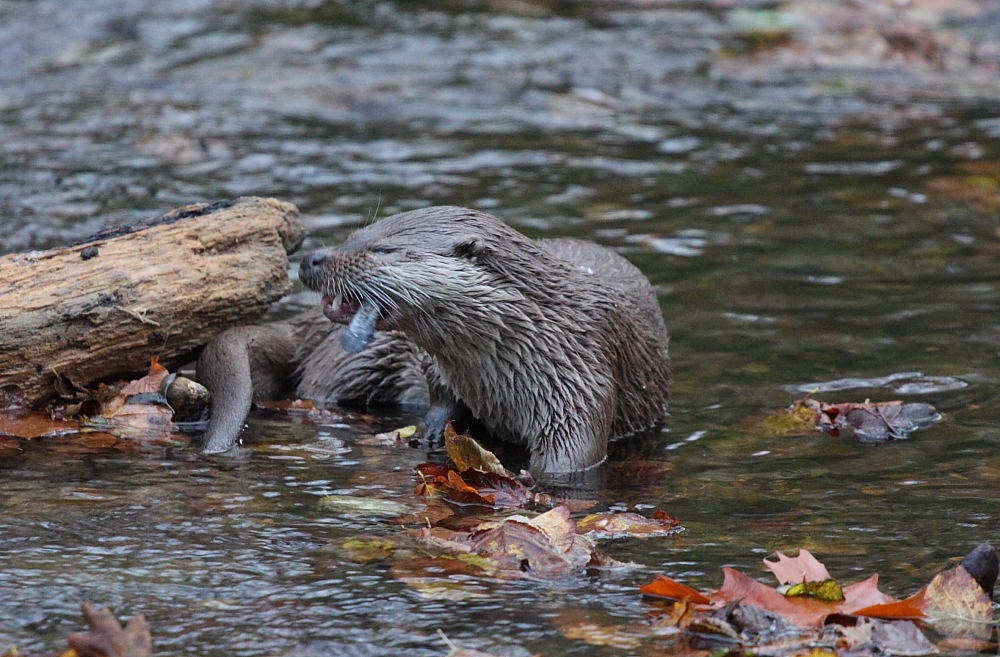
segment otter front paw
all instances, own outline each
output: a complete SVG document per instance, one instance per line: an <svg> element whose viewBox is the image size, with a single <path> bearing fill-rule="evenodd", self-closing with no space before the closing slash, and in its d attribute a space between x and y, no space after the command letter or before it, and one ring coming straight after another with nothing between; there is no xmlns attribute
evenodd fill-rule
<svg viewBox="0 0 1000 657"><path fill-rule="evenodd" d="M440 446L443 442L443 437L445 428L451 418L456 406L452 404L434 404L428 410L419 424L417 436L420 441L430 446Z"/></svg>

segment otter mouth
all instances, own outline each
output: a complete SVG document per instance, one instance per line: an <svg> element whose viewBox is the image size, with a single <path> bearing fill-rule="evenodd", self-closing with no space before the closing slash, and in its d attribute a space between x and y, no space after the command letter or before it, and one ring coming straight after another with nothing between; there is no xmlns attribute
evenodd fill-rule
<svg viewBox="0 0 1000 657"><path fill-rule="evenodd" d="M347 328L340 336L342 347L352 353L357 353L364 349L374 337L381 314L379 307L370 301L358 301L346 297L341 292L335 296L324 295L322 301L323 314L331 321L348 324Z"/></svg>
<svg viewBox="0 0 1000 657"><path fill-rule="evenodd" d="M362 304L361 301L346 298L343 294L338 294L334 296L327 294L322 297L321 303L323 314L334 323L349 324L353 318L361 308Z"/></svg>

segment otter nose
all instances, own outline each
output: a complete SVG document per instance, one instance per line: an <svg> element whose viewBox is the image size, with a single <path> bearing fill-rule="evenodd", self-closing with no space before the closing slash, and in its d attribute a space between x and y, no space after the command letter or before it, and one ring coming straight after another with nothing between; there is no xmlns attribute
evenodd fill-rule
<svg viewBox="0 0 1000 657"><path fill-rule="evenodd" d="M304 273L313 274L317 274L322 268L329 258L329 255L321 251L315 251L308 254L303 259L301 267Z"/></svg>

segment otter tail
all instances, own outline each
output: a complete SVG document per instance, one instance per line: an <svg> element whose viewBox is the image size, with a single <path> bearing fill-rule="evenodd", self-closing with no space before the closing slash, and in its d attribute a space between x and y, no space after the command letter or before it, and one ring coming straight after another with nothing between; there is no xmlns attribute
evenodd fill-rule
<svg viewBox="0 0 1000 657"><path fill-rule="evenodd" d="M230 329L217 336L205 346L198 362L198 379L210 391L212 412L209 426L205 434L203 452L211 454L224 452L236 445L254 399L276 398L289 389L294 365L292 361L295 345L292 328L286 322L263 326L243 326Z"/></svg>

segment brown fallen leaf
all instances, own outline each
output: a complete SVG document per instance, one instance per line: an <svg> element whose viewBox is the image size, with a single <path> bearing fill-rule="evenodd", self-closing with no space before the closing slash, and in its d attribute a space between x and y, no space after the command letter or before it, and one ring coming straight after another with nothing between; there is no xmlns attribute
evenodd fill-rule
<svg viewBox="0 0 1000 657"><path fill-rule="evenodd" d="M131 618L124 629L107 607L99 609L87 602L82 602L81 607L90 629L88 633L71 633L68 638L70 645L79 657L152 657L152 641L148 623L142 614L137 614Z"/></svg>
<svg viewBox="0 0 1000 657"><path fill-rule="evenodd" d="M927 619L939 633L951 637L976 639L985 641L990 638L993 628L993 604L990 595L984 591L962 564L952 569L938 574L926 588L924 613Z"/></svg>
<svg viewBox="0 0 1000 657"><path fill-rule="evenodd" d="M117 415L128 402L128 398L135 395L154 393L159 393L164 380L169 376L169 371L158 362L158 358L154 357L151 361L149 373L144 377L125 384L114 397L102 404L100 411L100 415L105 418L111 418Z"/></svg>
<svg viewBox="0 0 1000 657"><path fill-rule="evenodd" d="M44 411L35 411L27 414L0 412L0 435L26 439L33 439L77 433L79 429L79 423L72 420L54 418Z"/></svg>
<svg viewBox="0 0 1000 657"><path fill-rule="evenodd" d="M712 604L712 600L696 590L686 585L671 579L658 573L654 582L641 586L639 590L642 594L657 597L661 597L679 601L690 600L696 604L707 605Z"/></svg>
<svg viewBox="0 0 1000 657"><path fill-rule="evenodd" d="M758 432L768 436L781 437L805 434L817 429L838 436L841 429L851 429L862 442L872 443L904 438L914 431L928 427L941 419L942 415L932 405L920 403L905 403L901 401L829 404L808 397L797 401L787 409L763 418L749 418L740 424L746 430Z"/></svg>
<svg viewBox="0 0 1000 657"><path fill-rule="evenodd" d="M804 657L869 657L934 655L944 650L956 655L996 648L996 643L950 634L967 631L968 622L957 628L937 621L975 618L974 626L992 628L992 607L989 600L1000 567L995 550L986 543L969 553L959 567L940 573L932 582L909 600L906 609L917 608L918 622L855 616L870 602L888 607L899 602L877 590L878 575L844 588L845 601L829 602L807 597L790 598L734 569L724 568L726 582L720 590L704 594L663 576L639 589L643 594L676 600L669 611L657 607L646 623L605 626L588 619L569 619L558 624L563 635L598 645L612 645L620 637L629 650L642 654L704 657L711 654ZM780 555L768 564L783 580L830 582L826 568L808 552L793 558ZM936 631L949 633L948 638L935 646L921 630L922 625L932 625Z"/></svg>
<svg viewBox="0 0 1000 657"><path fill-rule="evenodd" d="M805 581L814 582L821 582L831 578L825 566L821 563L806 549L800 548L797 557L789 557L779 551L776 554L778 561L764 560L766 567L770 569L780 584L797 584Z"/></svg>
<svg viewBox="0 0 1000 657"><path fill-rule="evenodd" d="M576 534L576 528L567 507L558 507L532 519L518 514L496 521L482 522L468 532L451 530L440 527L423 528L417 534L428 545L455 554L473 554L485 560L484 570L492 570L495 575L502 577L548 577L577 572L588 566L617 565L611 560L605 559L588 539Z"/></svg>
<svg viewBox="0 0 1000 657"><path fill-rule="evenodd" d="M733 603L756 606L778 614L802 628L820 628L828 617L839 615L865 616L886 619L924 619L935 622L935 627L945 635L952 629L947 620L967 620L976 625L992 619L992 603L981 583L960 565L935 577L932 583L906 600L900 601L878 591L878 574L863 581L843 587L843 601L828 601L806 596L789 597L743 573L727 567L723 568L724 582L720 589L704 597L717 609ZM639 589L643 594L679 599L689 598L696 602L689 587L659 575L656 581ZM819 562L812 564L811 554L800 561L786 558L785 562L769 562L769 567L776 567L785 575L790 575L805 562L812 576L821 577L826 571ZM988 561L982 570L990 570ZM974 552L987 550L985 546Z"/></svg>
<svg viewBox="0 0 1000 657"><path fill-rule="evenodd" d="M129 382L119 388L110 388L102 384L94 395L101 403L98 413L81 421L81 430L102 432L125 438L149 440L167 440L174 430L173 411L167 403L162 390L164 382L170 374L154 357L151 361L149 373L140 379Z"/></svg>
<svg viewBox="0 0 1000 657"><path fill-rule="evenodd" d="M477 554L496 560L500 571L508 574L543 577L560 575L580 570L590 563L594 545L575 533L575 525L569 516L569 508L557 507L533 519L522 516L512 516L495 523L489 522L479 526L469 537L470 545Z"/></svg>
<svg viewBox="0 0 1000 657"><path fill-rule="evenodd" d="M474 469L503 476L510 477L511 473L506 470L494 454L484 448L468 434L457 435L450 422L445 427L444 436L447 453L459 471Z"/></svg>
<svg viewBox="0 0 1000 657"><path fill-rule="evenodd" d="M634 513L602 514L591 514L577 521L577 531L594 539L612 539L629 537L638 538L645 538L674 535L683 530L679 521L658 510L651 519Z"/></svg>
<svg viewBox="0 0 1000 657"><path fill-rule="evenodd" d="M982 645L988 643L993 631L993 606L991 593L997 573L997 555L990 545L977 547L959 566L937 574L928 585L906 600L860 609L854 613L864 616L921 619L930 624L941 634L952 638L978 642ZM970 573L969 567L977 573Z"/></svg>
<svg viewBox="0 0 1000 657"><path fill-rule="evenodd" d="M502 509L521 508L532 505L547 507L566 506L572 511L582 510L594 505L596 501L582 500L566 500L541 493L534 493L517 480L509 476L470 468L459 472L448 466L438 464L424 463L416 467L419 482L414 492L421 496L437 497L453 508L466 513L476 512L481 513Z"/></svg>

